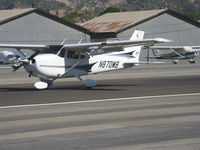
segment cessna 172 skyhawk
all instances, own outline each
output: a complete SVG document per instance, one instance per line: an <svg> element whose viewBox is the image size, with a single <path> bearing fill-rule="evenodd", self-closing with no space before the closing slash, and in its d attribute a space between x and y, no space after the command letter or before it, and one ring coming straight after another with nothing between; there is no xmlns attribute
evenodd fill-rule
<svg viewBox="0 0 200 150"><path fill-rule="evenodd" d="M200 46L152 46L150 47L149 47L151 51L152 50L154 56L148 58L164 59L167 60L172 60L174 64L178 63L179 60L188 60L189 63L195 63L195 62L194 58L198 56L200 51Z"/></svg>
<svg viewBox="0 0 200 150"><path fill-rule="evenodd" d="M145 32L136 30L130 39L131 40L117 41L112 41L92 43L86 43L70 44L50 45L38 45L16 44L0 44L0 48L13 48L17 50L22 56L14 55L16 54L4 56L7 64L11 64L15 71L23 65L25 69L28 72L29 76L33 76L38 77L41 81L34 83L35 88L40 89L46 89L53 84L54 81L59 78L75 77L81 81L87 87L92 87L96 86L96 80L85 80L81 79L81 76L115 70L121 69L128 68L140 63L139 61L140 51L142 46L152 45L156 43L170 42L169 40L161 38L143 39L144 33ZM27 58L22 51L24 49L30 49L36 52ZM99 50L107 51L106 53L96 54Z"/></svg>

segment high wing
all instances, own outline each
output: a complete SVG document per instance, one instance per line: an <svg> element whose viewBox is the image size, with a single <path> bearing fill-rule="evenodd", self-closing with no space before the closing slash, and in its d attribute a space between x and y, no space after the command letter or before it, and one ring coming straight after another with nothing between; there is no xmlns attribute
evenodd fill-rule
<svg viewBox="0 0 200 150"><path fill-rule="evenodd" d="M196 49L200 49L200 46L152 46L149 48L156 49L182 49L186 47L190 47Z"/></svg>
<svg viewBox="0 0 200 150"><path fill-rule="evenodd" d="M200 46L190 46L194 49L200 49Z"/></svg>
<svg viewBox="0 0 200 150"><path fill-rule="evenodd" d="M191 52L199 52L200 50L200 46L151 46L150 49L155 50L169 50L174 51L178 53Z"/></svg>
<svg viewBox="0 0 200 150"><path fill-rule="evenodd" d="M109 49L116 51L116 46L119 50L123 50L119 48L123 48L125 46L140 46L142 45L147 46L152 45L157 43L161 43L170 42L172 41L166 39L160 38L152 38L154 39L149 39L133 40L116 41L99 42L93 43L88 43L72 44L67 44L63 45L63 48L67 50L80 51L87 51L93 48Z"/></svg>
<svg viewBox="0 0 200 150"><path fill-rule="evenodd" d="M43 48L48 48L48 45L38 45L34 44L36 45L32 44L0 44L0 48L6 48L21 49L30 49L36 51L37 51Z"/></svg>
<svg viewBox="0 0 200 150"><path fill-rule="evenodd" d="M113 48L114 51L116 47L121 47L129 45L133 46L146 45L152 45L156 43L160 43L169 42L171 41L166 39L160 38L153 38L155 39L151 39L133 40L115 41L102 42L90 43L82 43L74 44L56 45L46 45L28 44L0 44L0 48L6 48L23 49L30 49L36 51L38 51L44 48L48 48L52 46L61 46L62 49L77 51L87 51L95 47L96 48Z"/></svg>

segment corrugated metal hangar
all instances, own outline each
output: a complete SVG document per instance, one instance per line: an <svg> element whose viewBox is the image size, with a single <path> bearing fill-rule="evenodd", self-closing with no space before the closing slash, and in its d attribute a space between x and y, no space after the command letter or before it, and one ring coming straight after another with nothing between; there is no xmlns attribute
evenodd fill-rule
<svg viewBox="0 0 200 150"><path fill-rule="evenodd" d="M4 10L0 10L0 43L18 43L41 44L60 44L66 37L66 43L75 43L79 41L79 40L83 38L87 40L89 43L89 39L88 30L78 25L74 24L72 24L59 18L55 16L45 12L39 9L29 8L31 9L24 9Z"/></svg>
<svg viewBox="0 0 200 150"><path fill-rule="evenodd" d="M184 16L174 11L167 9L161 9L159 10L137 11L129 12L109 13L95 18L89 21L82 24L83 27L91 31L91 39L94 41L101 41L107 39L105 38L113 37L113 38L117 37L120 39L129 39L136 28L137 29L145 31L145 38L149 38L158 37L170 39L174 41L173 43L169 43L169 45L200 45L200 23L193 21L187 17Z"/></svg>
<svg viewBox="0 0 200 150"><path fill-rule="evenodd" d="M149 38L158 37L174 40L174 42L168 45L200 45L200 37L199 39L200 31L200 23L193 21L186 17L174 11L167 9L140 11L127 12L109 13L95 18L89 21L84 23L80 25L72 24L59 18L55 16L38 9L32 8L28 9L0 10L0 43L19 43L42 44L59 44L66 38L66 43L75 43L84 38L86 42L95 41L100 41L105 40L108 38L113 38L117 37L123 40L130 38L135 29L144 30L146 34L145 33L145 38Z"/></svg>

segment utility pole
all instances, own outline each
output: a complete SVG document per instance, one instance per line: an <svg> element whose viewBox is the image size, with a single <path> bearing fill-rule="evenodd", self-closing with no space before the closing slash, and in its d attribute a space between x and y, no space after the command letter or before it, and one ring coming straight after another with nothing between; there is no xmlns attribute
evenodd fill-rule
<svg viewBox="0 0 200 150"><path fill-rule="evenodd" d="M84 5L84 17L86 21L87 19L86 13L87 7L87 2L85 2Z"/></svg>
<svg viewBox="0 0 200 150"><path fill-rule="evenodd" d="M31 5L31 8L34 8L35 7L33 2Z"/></svg>

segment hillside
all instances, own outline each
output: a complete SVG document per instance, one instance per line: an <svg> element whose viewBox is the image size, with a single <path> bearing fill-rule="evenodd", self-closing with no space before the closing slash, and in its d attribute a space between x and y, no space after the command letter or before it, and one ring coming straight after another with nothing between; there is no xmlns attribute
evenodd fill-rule
<svg viewBox="0 0 200 150"><path fill-rule="evenodd" d="M190 12L191 10L196 11L199 15L200 13L200 1L198 0L55 0L55 1L63 3L68 6L72 8L80 9L86 7L90 10L97 12L100 10L102 10L111 5L117 7L131 11L130 10L156 9L163 8L169 8L184 12Z"/></svg>
<svg viewBox="0 0 200 150"><path fill-rule="evenodd" d="M54 9L68 9L69 7L63 3L58 2L55 0L0 0L0 9L6 9L21 8L25 8L34 7L41 8L48 11Z"/></svg>
<svg viewBox="0 0 200 150"><path fill-rule="evenodd" d="M79 10L87 8L87 10L91 11L96 15L100 14L106 7L111 6L120 7L118 8L124 9L128 11L139 10L155 9L164 8L170 8L183 13L191 13L195 12L196 14L200 15L200 0L0 0L0 9L6 9L21 8L34 7L41 8L45 10L55 12L55 11L59 12L61 10Z"/></svg>

